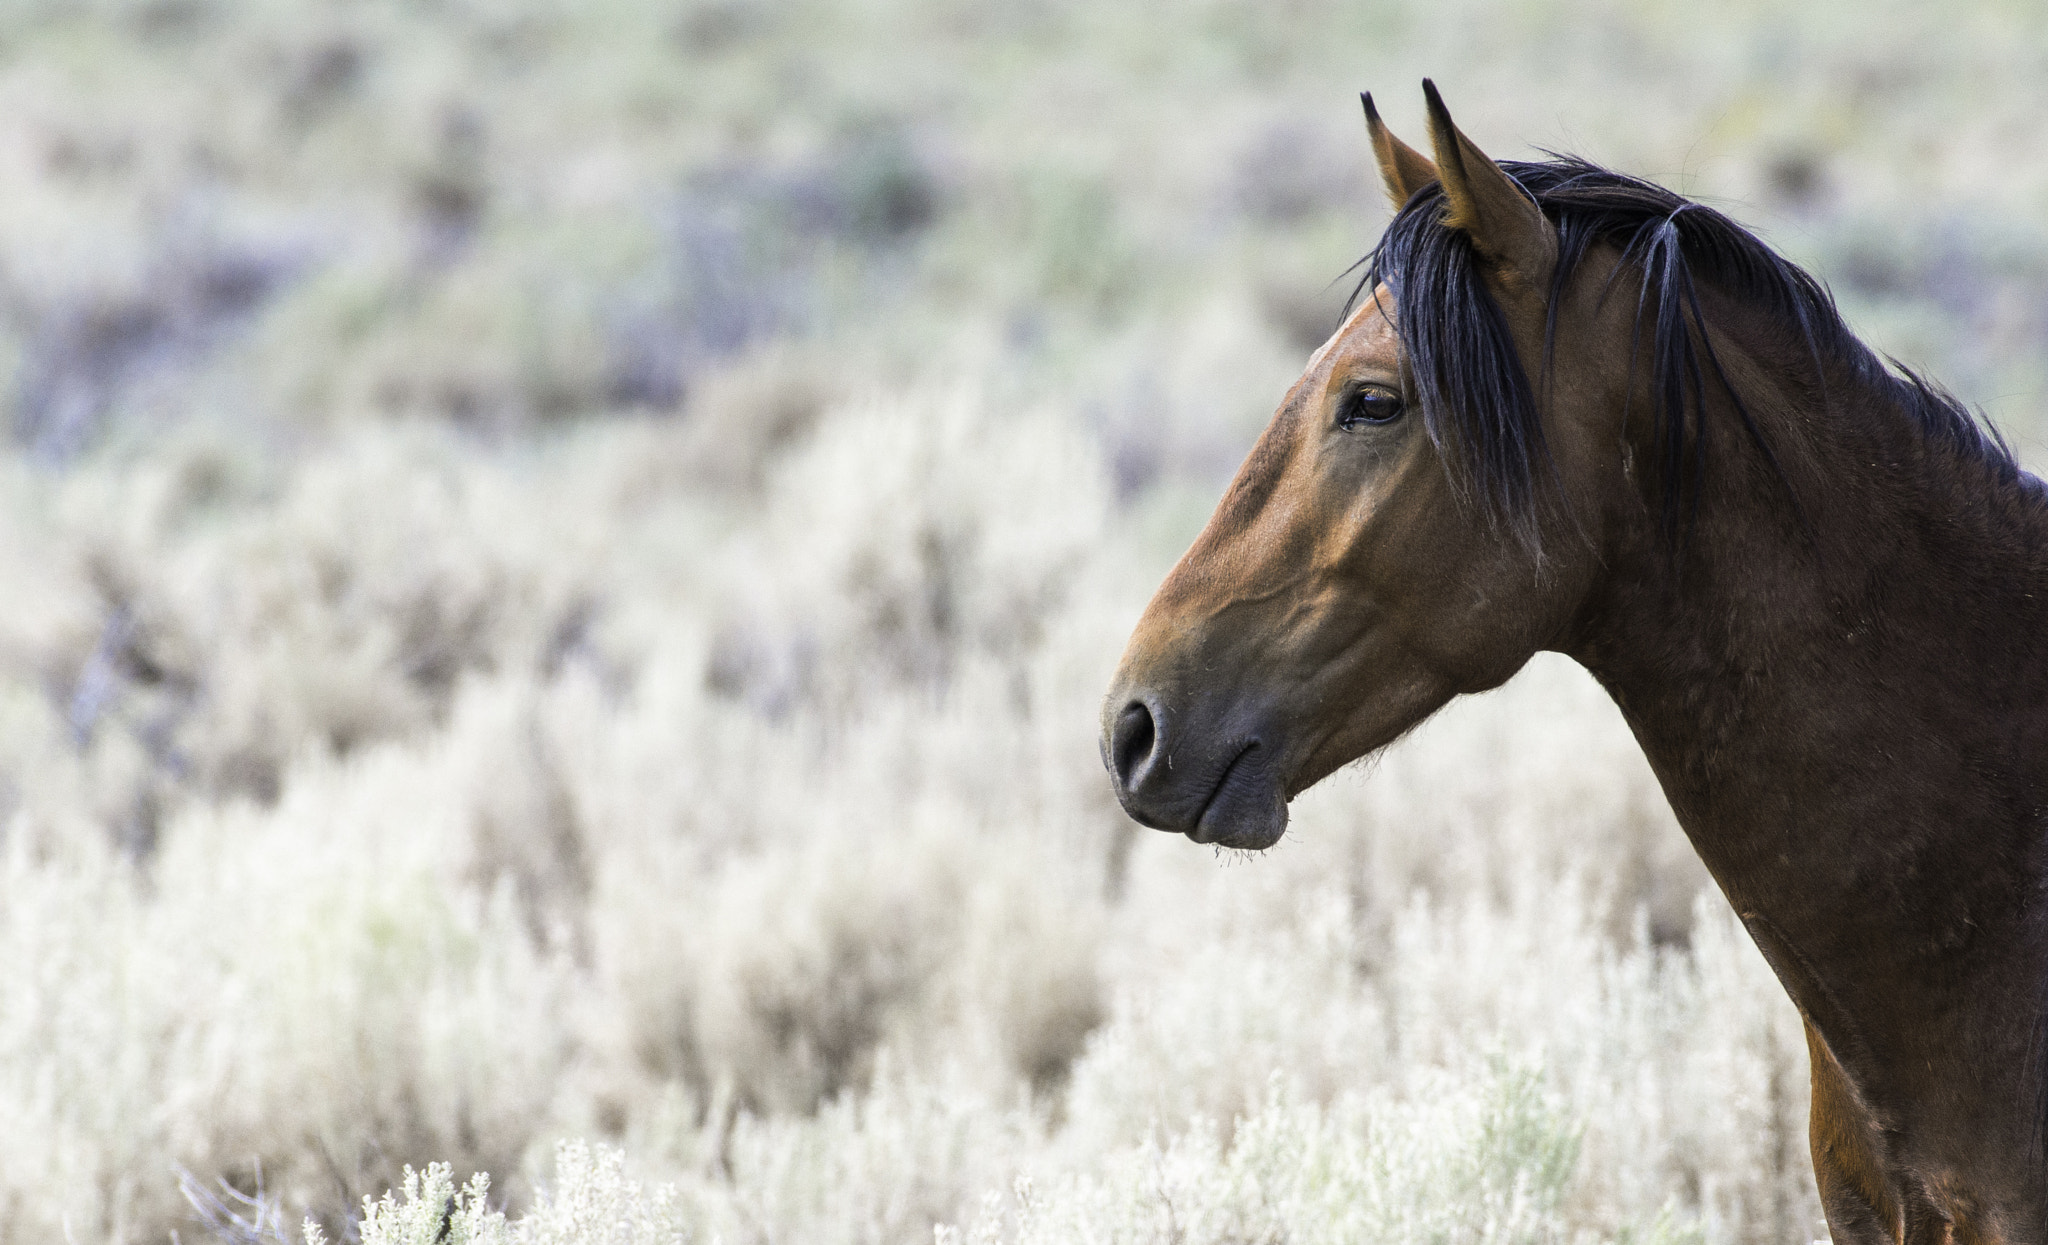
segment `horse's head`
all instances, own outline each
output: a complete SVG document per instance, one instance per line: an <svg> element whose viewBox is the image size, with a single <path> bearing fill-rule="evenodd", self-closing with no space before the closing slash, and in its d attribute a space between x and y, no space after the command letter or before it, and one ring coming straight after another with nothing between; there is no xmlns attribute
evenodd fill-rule
<svg viewBox="0 0 2048 1245"><path fill-rule="evenodd" d="M1545 342L1560 235L1527 192L1456 129L1428 83L1434 162L1393 138L1365 99L1374 149L1394 205L1433 214L1427 226L1460 251L1446 260L1476 268L1480 305L1440 318L1429 300L1460 297L1455 288L1425 289L1422 271L1372 272L1356 312L1310 360L1199 537L1160 587L1132 636L1104 709L1104 754L1124 807L1139 822L1228 846L1263 849L1284 833L1288 800L1337 768L1392 741L1458 693L1495 687L1568 631L1598 567L1602 498L1624 472L1615 445L1628 367L1576 371L1538 366L1592 326L1559 323L1555 343ZM1560 306L1603 319L1602 301L1565 292ZM1491 375L1485 349L1457 338L1475 332L1496 334ZM1426 359L1412 347L1421 332L1436 333ZM1494 412L1527 412L1519 427ZM1608 329L1629 338L1628 319Z"/></svg>

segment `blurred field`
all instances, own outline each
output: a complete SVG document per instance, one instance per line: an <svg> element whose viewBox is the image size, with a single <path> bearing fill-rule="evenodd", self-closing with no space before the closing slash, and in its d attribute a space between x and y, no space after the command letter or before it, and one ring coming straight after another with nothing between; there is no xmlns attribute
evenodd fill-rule
<svg viewBox="0 0 2048 1245"><path fill-rule="evenodd" d="M1221 855L1125 823L1095 759L1095 708L1130 624L1344 300L1343 272L1384 224L1354 94L1372 88L1397 130L1418 139L1424 74L1494 155L1567 149L1713 200L1818 270L1872 340L1981 405L2036 460L2048 377L2048 15L2032 4L1489 3L673 0L12 0L0 10L0 585L0 1241L293 1240L309 1215L335 1240L435 1241L451 1186L439 1170L363 1222L364 1205L432 1161L491 1177L442 1239L878 1242L1803 1241L1822 1234L1806 1159L1804 1050L1793 1011L1699 869L1618 716L1577 668L1552 658L1302 798L1283 844L1261 858Z"/></svg>

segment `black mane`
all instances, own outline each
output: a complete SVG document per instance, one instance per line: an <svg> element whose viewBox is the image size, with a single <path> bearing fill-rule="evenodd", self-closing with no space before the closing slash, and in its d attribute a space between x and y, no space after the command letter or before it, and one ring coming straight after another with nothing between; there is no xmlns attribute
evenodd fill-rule
<svg viewBox="0 0 2048 1245"><path fill-rule="evenodd" d="M1776 467L1768 441L1726 376L1705 333L1699 291L1702 283L1777 317L1814 361L1816 387L1825 391L1823 366L1829 363L1890 398L1913 419L1924 436L1991 467L2001 479L2020 474L2009 446L1950 395L1903 366L1879 357L1853 335L1824 285L1725 215L1657 186L1568 156L1536 162L1503 161L1501 167L1529 192L1558 230L1559 258L1550 294L1545 360L1551 355L1561 294L1593 245L1615 245L1643 280L1636 350L1649 356L1656 455L1666 533L1680 534L1700 491L1709 436L1704 421L1706 386L1716 384L1731 397L1746 435ZM1411 196L1363 264L1366 271L1352 300L1384 283L1396 299L1397 328L1415 376L1427 429L1464 493L1534 548L1543 475L1550 471L1534 385L1522 365L1503 314L1481 280L1480 263L1466 235L1442 225L1442 188L1433 182Z"/></svg>

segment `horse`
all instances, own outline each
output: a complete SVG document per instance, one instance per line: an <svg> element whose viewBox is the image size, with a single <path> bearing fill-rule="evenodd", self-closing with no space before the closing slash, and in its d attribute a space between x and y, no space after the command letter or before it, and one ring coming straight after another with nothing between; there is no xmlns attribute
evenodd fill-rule
<svg viewBox="0 0 2048 1245"><path fill-rule="evenodd" d="M1431 156L1396 139L1363 95L1370 143L1395 211L1338 330L1310 359L1203 528L1139 619L1102 710L1103 754L1123 809L1139 823L1228 847L1263 850L1284 835L1292 796L1400 736L1454 697L1499 686L1540 649L1564 653L1588 669L1621 709L1683 828L1802 1016L1811 1064L1810 1150L1820 1197L1835 1242L2048 1242L2048 904L2048 488L2020 469L2008 444L1944 391L1858 340L1821 284L1723 213L1575 157L1495 162L1457 128L1434 85L1424 81Z"/></svg>

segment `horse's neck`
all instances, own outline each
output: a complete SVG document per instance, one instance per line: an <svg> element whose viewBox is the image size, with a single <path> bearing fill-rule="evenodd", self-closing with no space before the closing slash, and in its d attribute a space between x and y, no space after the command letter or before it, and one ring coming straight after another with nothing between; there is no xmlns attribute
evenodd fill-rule
<svg viewBox="0 0 2048 1245"><path fill-rule="evenodd" d="M1695 523L1677 556L1653 533L1613 561L1574 650L1620 703L1690 837L1739 912L1764 920L1828 975L1863 973L1875 945L1918 956L2002 932L2031 947L2038 939L2018 929L2043 872L2043 812L2048 804L2048 519L2026 484L2015 484L1968 452L1931 442L1892 395L1843 375L1832 380L1826 409L1800 409L1796 384L1770 389L1749 402L1782 464L1782 477L1736 432L1733 411L1715 411L1716 436Z"/></svg>

